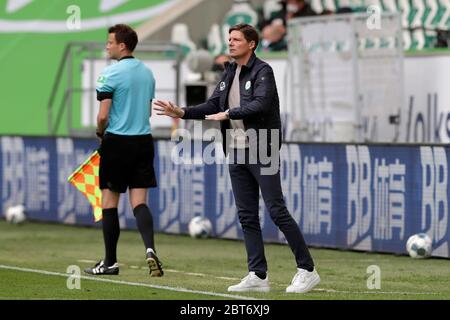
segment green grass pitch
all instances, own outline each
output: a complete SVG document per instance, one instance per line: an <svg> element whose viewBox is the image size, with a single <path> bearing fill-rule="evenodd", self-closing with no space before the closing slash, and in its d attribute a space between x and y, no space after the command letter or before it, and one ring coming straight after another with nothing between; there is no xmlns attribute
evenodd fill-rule
<svg viewBox="0 0 450 320"><path fill-rule="evenodd" d="M321 300L350 299L450 299L450 261L446 259L430 259L418 260L403 256L312 248L311 251L321 278L321 283L312 291L306 294L285 294L285 288L290 282L296 270L292 253L287 245L266 244L266 252L269 268L270 293L242 293L228 296L227 287L238 282L247 273L245 249L242 241L211 239L193 239L187 236L156 234L157 253L164 265L165 275L161 278L149 278L145 258L145 252L139 233L135 231L122 231L119 240L118 253L120 276L82 277L80 281L80 289L67 289L68 278L66 274L68 266L75 265L83 269L103 257L103 245L101 229L29 222L22 225L11 225L0 219L0 299L143 299L160 300L231 299L248 298L286 300L295 299ZM381 273L381 289L367 289L368 277L367 268L372 265L379 266Z"/></svg>

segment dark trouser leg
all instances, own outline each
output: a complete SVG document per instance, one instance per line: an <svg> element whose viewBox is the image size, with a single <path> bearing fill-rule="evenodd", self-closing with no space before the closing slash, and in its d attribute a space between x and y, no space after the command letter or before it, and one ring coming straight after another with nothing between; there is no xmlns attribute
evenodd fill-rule
<svg viewBox="0 0 450 320"><path fill-rule="evenodd" d="M250 170L259 184L264 201L270 213L271 218L277 226L283 233L296 259L297 267L312 271L314 264L313 260L307 247L303 236L298 225L287 210L283 196L281 185L279 169L275 175L261 175L261 165L257 164L249 165Z"/></svg>
<svg viewBox="0 0 450 320"><path fill-rule="evenodd" d="M267 272L267 263L265 258L263 241L260 224L259 215L259 188L257 182L248 169L246 165L234 164L230 164L229 169L233 192L238 212L239 220L241 224L244 236L244 240L247 253L247 258L249 271L253 271L263 273Z"/></svg>

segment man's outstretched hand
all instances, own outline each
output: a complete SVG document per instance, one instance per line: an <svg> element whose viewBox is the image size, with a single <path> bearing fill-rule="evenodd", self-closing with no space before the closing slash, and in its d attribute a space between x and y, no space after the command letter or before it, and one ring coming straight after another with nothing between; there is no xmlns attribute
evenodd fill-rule
<svg viewBox="0 0 450 320"><path fill-rule="evenodd" d="M162 115L169 116L173 118L182 118L184 114L184 110L181 109L181 108L169 101L156 100L154 103L155 106L153 108L157 113L157 115Z"/></svg>

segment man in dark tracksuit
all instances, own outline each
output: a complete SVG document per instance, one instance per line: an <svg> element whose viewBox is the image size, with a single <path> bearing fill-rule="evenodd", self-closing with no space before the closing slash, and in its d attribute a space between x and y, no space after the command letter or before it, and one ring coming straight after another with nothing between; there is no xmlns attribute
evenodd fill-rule
<svg viewBox="0 0 450 320"><path fill-rule="evenodd" d="M284 234L287 241L294 254L298 270L286 291L301 293L309 291L320 282L320 277L314 267L314 263L297 224L288 211L284 201L281 187L279 167L279 150L281 146L281 126L278 95L274 75L271 67L254 55L258 42L258 34L254 28L243 23L230 28L229 35L230 56L236 61L225 64L225 70L220 81L211 97L205 103L189 108L181 108L169 102L157 100L155 110L160 114L176 118L221 121L221 128L224 150L233 161L228 165L239 218L243 231L248 260L249 273L239 284L229 287L228 291L249 291L268 292L270 288L267 273L267 266L259 218L259 188L273 221ZM267 150L267 155L276 165L275 170L269 174L263 170L271 166L263 158L260 148ZM256 141L249 138L249 131L255 132ZM272 131L276 132L275 138L272 138ZM246 157L238 157L239 154Z"/></svg>

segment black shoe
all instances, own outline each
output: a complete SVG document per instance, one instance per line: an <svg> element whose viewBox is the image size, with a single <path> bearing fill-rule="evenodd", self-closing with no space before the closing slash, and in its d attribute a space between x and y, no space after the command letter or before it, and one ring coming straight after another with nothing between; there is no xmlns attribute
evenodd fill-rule
<svg viewBox="0 0 450 320"><path fill-rule="evenodd" d="M162 277L164 274L162 267L162 265L158 258L154 253L150 251L146 255L146 260L148 264L150 270L149 271L150 276L155 277Z"/></svg>
<svg viewBox="0 0 450 320"><path fill-rule="evenodd" d="M84 272L88 274L95 275L117 275L119 274L119 270L118 263L113 264L115 265L109 266L109 267L105 265L103 261L99 261L94 267L84 269Z"/></svg>

